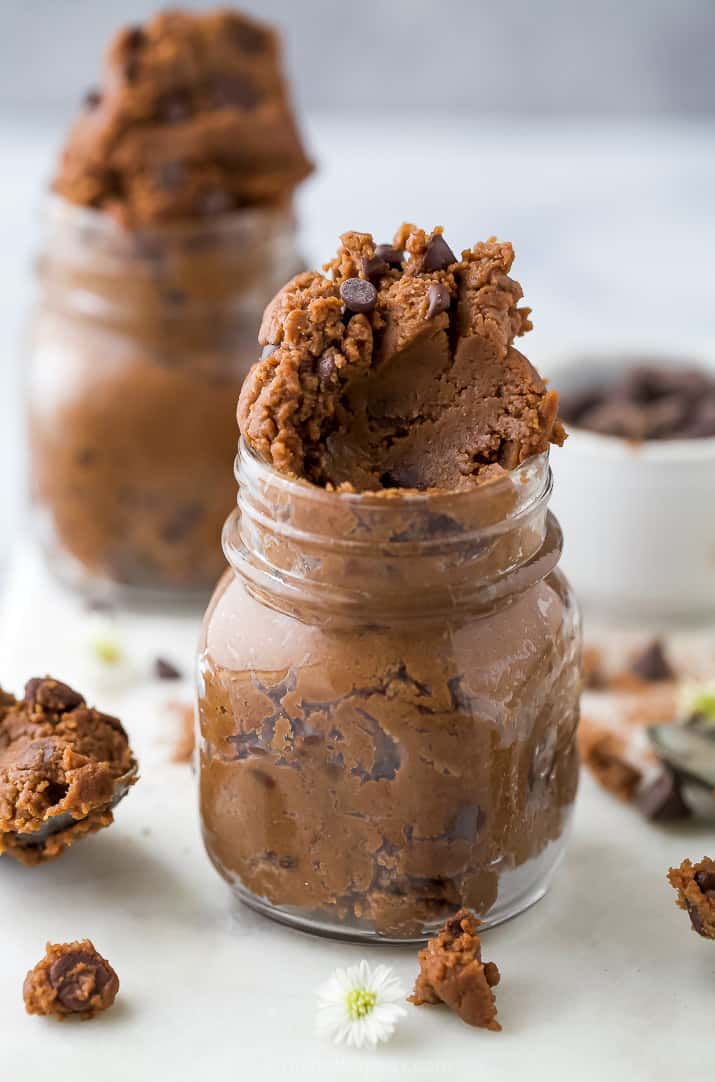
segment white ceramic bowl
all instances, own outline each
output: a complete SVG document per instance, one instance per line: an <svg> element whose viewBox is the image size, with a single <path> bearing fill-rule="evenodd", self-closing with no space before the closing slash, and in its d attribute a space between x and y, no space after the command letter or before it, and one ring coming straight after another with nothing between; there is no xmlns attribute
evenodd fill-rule
<svg viewBox="0 0 715 1082"><path fill-rule="evenodd" d="M643 442L639 446L617 437L607 437L569 426L569 437L563 449L554 448L551 459L555 482L551 506L563 528L565 542L562 566L587 610L638 622L679 621L715 621L715 438ZM552 366L552 383L562 394L613 377L625 367L623 354L599 354L598 370L582 358ZM674 359L641 353L649 363L672 367ZM715 370L715 356L708 361L696 356L686 362Z"/></svg>

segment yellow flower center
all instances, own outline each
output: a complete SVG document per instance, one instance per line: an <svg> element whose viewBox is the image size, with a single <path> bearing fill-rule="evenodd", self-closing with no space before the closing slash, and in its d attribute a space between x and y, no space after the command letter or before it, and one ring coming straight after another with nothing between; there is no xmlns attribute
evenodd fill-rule
<svg viewBox="0 0 715 1082"><path fill-rule="evenodd" d="M347 996L347 1009L350 1019L354 1021L366 1017L373 1009L377 1000L377 996L375 992L362 989L352 989Z"/></svg>

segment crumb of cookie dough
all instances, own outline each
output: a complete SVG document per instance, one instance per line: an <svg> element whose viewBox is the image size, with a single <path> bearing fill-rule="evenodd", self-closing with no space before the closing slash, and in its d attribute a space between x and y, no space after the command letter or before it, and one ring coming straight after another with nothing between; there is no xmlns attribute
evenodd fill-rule
<svg viewBox="0 0 715 1082"><path fill-rule="evenodd" d="M502 1028L496 1019L497 1012L493 988L499 983L500 975L496 963L482 962L480 936L476 933L481 922L467 909L460 909L427 944L419 953L420 970L410 1002L416 1005L444 1003L469 1025L498 1031Z"/></svg>
<svg viewBox="0 0 715 1082"><path fill-rule="evenodd" d="M71 1015L87 1021L112 1006L119 989L119 980L112 966L95 948L91 941L87 939L65 944L47 943L45 955L27 975L22 989L27 1012L31 1014L50 1015L61 1020Z"/></svg>
<svg viewBox="0 0 715 1082"><path fill-rule="evenodd" d="M578 729L578 744L582 762L587 766L600 785L621 799L628 802L633 801L642 778L642 772L626 758L626 741L618 734L586 718L582 718Z"/></svg>
<svg viewBox="0 0 715 1082"><path fill-rule="evenodd" d="M715 939L715 859L705 857L699 862L694 864L687 858L676 868L671 868L666 876L677 893L676 905L688 912L693 930L704 938Z"/></svg>
<svg viewBox="0 0 715 1082"><path fill-rule="evenodd" d="M215 216L244 206L281 204L311 170L295 122L283 74L278 34L268 25L235 11L223 10L200 14L175 10L159 13L143 24L119 31L107 49L100 85L85 97L83 108L68 137L53 187L69 202L106 211L129 228Z"/></svg>
<svg viewBox="0 0 715 1082"><path fill-rule="evenodd" d="M566 438L558 413L558 394L547 386L525 356L513 347L514 338L530 330L529 308L519 306L523 289L509 274L515 254L511 244L489 239L455 256L438 228L431 233L403 224L390 247L377 245L369 233L343 233L336 258L324 268L330 273L305 272L292 279L267 307L258 338L264 351L245 379L237 414L243 438L255 453L283 473L342 491L425 490L459 490L507 471Z"/></svg>
<svg viewBox="0 0 715 1082"><path fill-rule="evenodd" d="M5 853L26 864L37 864L56 857L80 837L106 827L113 821L112 806L136 780L136 763L125 731L118 719L89 707L82 696L67 685L48 676L29 680L22 700L0 690L0 855Z"/></svg>

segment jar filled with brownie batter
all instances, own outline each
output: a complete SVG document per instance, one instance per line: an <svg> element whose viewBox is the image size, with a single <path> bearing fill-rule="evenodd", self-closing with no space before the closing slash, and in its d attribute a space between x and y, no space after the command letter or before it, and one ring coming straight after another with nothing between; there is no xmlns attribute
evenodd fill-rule
<svg viewBox="0 0 715 1082"><path fill-rule="evenodd" d="M108 584L130 593L181 596L210 591L225 565L220 544L221 526L236 496L230 467L236 451L235 404L243 378L254 357L255 328L266 299L298 264L291 207L254 207L190 222L167 223L128 231L106 214L57 199L48 206L46 242L38 266L40 296L30 342L28 407L31 487L36 527L48 561L64 580L92 592Z"/></svg>
<svg viewBox="0 0 715 1082"><path fill-rule="evenodd" d="M205 842L210 858L243 901L280 921L328 935L397 941L422 939L462 906L472 908L488 926L513 916L543 896L562 854L577 785L575 738L579 692L579 623L573 596L558 568L561 534L547 507L552 482L546 452L463 491L334 491L282 474L242 444L237 465L240 502L224 528L224 547L231 566L219 585L205 619L200 656L200 801Z"/></svg>

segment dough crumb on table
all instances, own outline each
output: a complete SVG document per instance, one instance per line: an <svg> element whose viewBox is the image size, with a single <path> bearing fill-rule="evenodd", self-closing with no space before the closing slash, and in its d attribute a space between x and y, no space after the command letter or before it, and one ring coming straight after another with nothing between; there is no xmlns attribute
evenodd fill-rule
<svg viewBox="0 0 715 1082"><path fill-rule="evenodd" d="M667 877L671 885L677 892L676 905L688 912L693 930L704 938L715 939L715 860L705 856L701 861L694 864L688 859L683 860L680 866L669 870Z"/></svg>
<svg viewBox="0 0 715 1082"><path fill-rule="evenodd" d="M62 1020L71 1015L87 1021L112 1006L119 990L119 980L112 966L95 948L88 939L64 944L47 944L45 955L27 975L23 987L23 995L27 1012L31 1014L50 1015Z"/></svg>
<svg viewBox="0 0 715 1082"><path fill-rule="evenodd" d="M500 974L495 962L482 962L480 937L476 932L481 922L467 909L462 909L444 925L419 953L420 970L410 1002L418 1005L444 1003L469 1025L498 1031L502 1028L496 1019L497 1012L493 988L499 983Z"/></svg>
<svg viewBox="0 0 715 1082"><path fill-rule="evenodd" d="M619 734L582 716L578 731L578 745L582 761L590 770L600 785L616 796L625 801L630 801L634 799L642 778L641 770L628 760L626 742Z"/></svg>
<svg viewBox="0 0 715 1082"><path fill-rule="evenodd" d="M118 719L88 707L82 695L50 676L28 680L22 701L0 689L0 855L5 853L26 864L37 864L56 857L79 838L113 823L112 809L137 779L137 766L125 730Z"/></svg>

